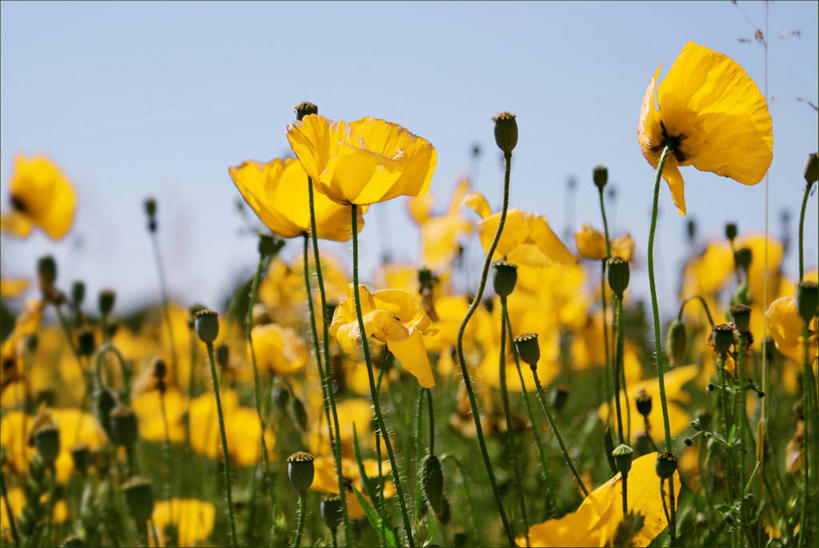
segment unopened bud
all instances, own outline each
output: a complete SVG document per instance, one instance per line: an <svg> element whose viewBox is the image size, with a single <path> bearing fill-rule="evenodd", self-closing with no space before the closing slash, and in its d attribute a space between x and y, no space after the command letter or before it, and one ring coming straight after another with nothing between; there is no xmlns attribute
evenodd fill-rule
<svg viewBox="0 0 819 548"><path fill-rule="evenodd" d="M91 453L88 445L84 443L79 443L74 445L69 449L75 470L77 470L80 475L85 476L91 461Z"/></svg>
<svg viewBox="0 0 819 548"><path fill-rule="evenodd" d="M512 293L515 287L517 279L517 265L504 261L496 261L492 263L493 271L493 282L495 293L501 297L507 297Z"/></svg>
<svg viewBox="0 0 819 548"><path fill-rule="evenodd" d="M278 254L284 244L284 241L273 236L264 234L259 234L258 250L259 254L264 257L272 257Z"/></svg>
<svg viewBox="0 0 819 548"><path fill-rule="evenodd" d="M306 431L308 426L308 418L303 401L291 393L290 403L290 407L293 419L302 431Z"/></svg>
<svg viewBox="0 0 819 548"><path fill-rule="evenodd" d="M272 392L273 401L275 402L278 408L282 410L286 409L287 405L289 401L290 393L289 388L285 384L281 382L277 382L274 386Z"/></svg>
<svg viewBox="0 0 819 548"><path fill-rule="evenodd" d="M98 422L104 429L109 439L113 441L113 436L111 426L110 415L112 410L117 404L115 397L109 389L99 387L92 395L93 407L94 414Z"/></svg>
<svg viewBox="0 0 819 548"><path fill-rule="evenodd" d="M98 305L99 311L102 316L108 316L112 312L115 302L116 294L113 290L107 289L100 291L98 299Z"/></svg>
<svg viewBox="0 0 819 548"><path fill-rule="evenodd" d="M718 353L726 355L735 341L735 333L733 325L728 323L722 323L715 326L712 332L712 339L714 346Z"/></svg>
<svg viewBox="0 0 819 548"><path fill-rule="evenodd" d="M195 327L197 334L202 341L206 343L211 343L216 340L219 332L219 326L218 313L209 309L202 309L197 312L195 316Z"/></svg>
<svg viewBox="0 0 819 548"><path fill-rule="evenodd" d="M730 312L732 319L737 330L741 333L748 331L750 327L750 317L751 311L750 307L744 304L738 304L731 307Z"/></svg>
<svg viewBox="0 0 819 548"><path fill-rule="evenodd" d="M127 448L133 447L138 437L138 424L137 417L134 411L131 407L120 404L112 410L110 414L112 437L114 444L118 446L123 446Z"/></svg>
<svg viewBox="0 0 819 548"><path fill-rule="evenodd" d="M734 256L736 266L747 272L751 262L752 258L752 250L746 246L735 251Z"/></svg>
<svg viewBox="0 0 819 548"><path fill-rule="evenodd" d="M626 477L631 468L634 451L632 448L625 444L621 444L612 451L612 457L614 458L616 469L625 477Z"/></svg>
<svg viewBox="0 0 819 548"><path fill-rule="evenodd" d="M603 437L605 453L612 474L616 474L618 470L613 456L613 452L615 448L614 443L613 433L610 425L607 425L604 431L604 439Z"/></svg>
<svg viewBox="0 0 819 548"><path fill-rule="evenodd" d="M725 226L725 235L728 240L733 242L736 237L738 232L738 226L734 223L727 223Z"/></svg>
<svg viewBox="0 0 819 548"><path fill-rule="evenodd" d="M686 231L689 241L693 242L695 240L696 236L697 227L695 219L689 219L686 226Z"/></svg>
<svg viewBox="0 0 819 548"><path fill-rule="evenodd" d="M669 326L666 337L666 346L671 364L673 366L678 366L682 364L685 357L687 342L687 336L685 326L681 320L674 319Z"/></svg>
<svg viewBox="0 0 819 548"><path fill-rule="evenodd" d="M153 512L154 502L151 480L147 477L135 476L126 481L122 487L128 509L130 514L136 522L141 524L146 522L151 517Z"/></svg>
<svg viewBox="0 0 819 548"><path fill-rule="evenodd" d="M534 370L536 369L540 356L540 350L538 340L538 336L535 332L516 336L514 340L517 352L521 359L526 363Z"/></svg>
<svg viewBox="0 0 819 548"><path fill-rule="evenodd" d="M797 305L797 309L804 322L809 323L813 317L817 314L817 308L819 308L819 287L815 281L802 281L798 283L796 295Z"/></svg>
<svg viewBox="0 0 819 548"><path fill-rule="evenodd" d="M819 178L819 156L815 153L811 153L807 158L804 170L804 177L808 185L815 183Z"/></svg>
<svg viewBox="0 0 819 548"><path fill-rule="evenodd" d="M628 287L630 275L630 270L628 261L619 256L613 256L607 260L607 267L608 271L607 275L609 285L614 293L619 297L622 298L624 292Z"/></svg>
<svg viewBox="0 0 819 548"><path fill-rule="evenodd" d="M297 120L300 121L306 116L311 114L316 115L318 114L318 109L317 105L313 103L308 101L304 101L294 106L295 111Z"/></svg>
<svg viewBox="0 0 819 548"><path fill-rule="evenodd" d="M551 405L557 412L561 411L567 402L569 395L569 388L565 385L559 385L552 391L551 398Z"/></svg>
<svg viewBox="0 0 819 548"><path fill-rule="evenodd" d="M422 471L421 482L422 492L424 499L435 514L440 515L443 510L443 475L439 459L435 455L429 454L424 457L422 464Z"/></svg>
<svg viewBox="0 0 819 548"><path fill-rule="evenodd" d="M306 492L313 483L314 475L314 458L310 453L299 451L291 455L287 458L289 479L294 488L301 493Z"/></svg>
<svg viewBox="0 0 819 548"><path fill-rule="evenodd" d="M74 307L80 307L84 299L86 288L84 282L80 281L76 281L72 284L71 291L71 302Z"/></svg>
<svg viewBox="0 0 819 548"><path fill-rule="evenodd" d="M672 477L677 468L678 458L668 451L659 452L655 466L655 473L662 479L667 479Z"/></svg>
<svg viewBox="0 0 819 548"><path fill-rule="evenodd" d="M88 328L83 328L77 332L77 344L78 342L77 350L80 356L89 357L94 353L95 345L96 345L94 331Z"/></svg>
<svg viewBox="0 0 819 548"><path fill-rule="evenodd" d="M57 275L57 267L55 259L51 255L47 255L40 258L37 263L38 281L41 290L45 293L53 290Z"/></svg>
<svg viewBox="0 0 819 548"><path fill-rule="evenodd" d="M511 154L517 143L518 137L518 129L515 115L508 112L502 112L492 118L495 123L494 128L494 134L497 145L507 156Z"/></svg>
<svg viewBox="0 0 819 548"><path fill-rule="evenodd" d="M230 348L226 345L222 344L215 348L215 354L216 362L222 370L226 369L229 364L229 354Z"/></svg>
<svg viewBox="0 0 819 548"><path fill-rule="evenodd" d="M64 539L64 541L60 544L60 548L84 548L86 545L85 541L79 535L73 534Z"/></svg>
<svg viewBox="0 0 819 548"><path fill-rule="evenodd" d="M644 418L648 418L651 412L652 408L652 397L645 390L641 388L638 393L636 397L636 407L638 411Z"/></svg>
<svg viewBox="0 0 819 548"><path fill-rule="evenodd" d="M593 170L593 179L594 183L598 188L602 190L606 186L608 179L608 171L606 167L601 165L602 166L596 166Z"/></svg>
<svg viewBox="0 0 819 548"><path fill-rule="evenodd" d="M47 425L40 428L34 433L33 440L38 453L47 466L52 464L56 459L60 451L60 438L59 429L55 426L51 425Z"/></svg>
<svg viewBox="0 0 819 548"><path fill-rule="evenodd" d="M342 519L341 498L337 495L331 495L325 497L321 500L320 511L321 516L327 526L334 535Z"/></svg>

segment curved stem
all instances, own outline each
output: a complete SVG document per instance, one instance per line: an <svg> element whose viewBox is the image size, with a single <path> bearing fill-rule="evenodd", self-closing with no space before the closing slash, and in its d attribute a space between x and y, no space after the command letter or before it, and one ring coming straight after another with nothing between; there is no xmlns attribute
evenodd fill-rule
<svg viewBox="0 0 819 548"><path fill-rule="evenodd" d="M330 375L331 369L329 347L329 328L327 316L327 304L325 288L323 280L317 234L317 225L315 213L314 192L312 178L307 177L311 230L311 235L315 268L320 299L320 313L322 321L324 364L324 382L327 387L326 391L332 416L335 436L332 445L337 475L337 479L341 504L344 527L345 544L348 548L352 546L351 527L343 478L340 441L340 431L333 387ZM355 238L357 229L353 228ZM317 355L317 360L321 358Z"/></svg>
<svg viewBox="0 0 819 548"><path fill-rule="evenodd" d="M221 437L224 466L224 475L225 493L227 505L231 536L231 544L233 548L238 548L235 523L233 511L230 472L229 454L227 441L220 395L219 382L215 366L213 347L212 342L207 342L207 348L218 416Z"/></svg>
<svg viewBox="0 0 819 548"><path fill-rule="evenodd" d="M799 281L803 281L804 277L804 254L803 250L804 232L804 221L807 203L811 189L812 190L813 182L806 184L801 205L799 225L799 231L798 235L799 239L798 243L799 247Z"/></svg>
<svg viewBox="0 0 819 548"><path fill-rule="evenodd" d="M126 405L130 403L130 381L127 367L123 356L115 346L109 343L105 343L99 348L95 356L95 365L94 374L97 385L101 388L106 386L102 379L102 357L107 353L113 353L118 361L123 382L123 401Z"/></svg>
<svg viewBox="0 0 819 548"><path fill-rule="evenodd" d="M388 433L384 421L380 406L379 396L375 384L369 347L362 313L359 287L357 209L357 204L351 204L351 213L353 253L353 269L354 301L358 323L367 370L376 421L386 446L391 465L391 471L399 500L407 541L411 548L414 546L412 531L401 484L400 475Z"/></svg>
<svg viewBox="0 0 819 548"><path fill-rule="evenodd" d="M683 300L680 306L677 319L681 321L683 316L683 312L685 307L687 303L695 299L699 300L705 312L711 329L713 330L715 324L712 318L709 307L703 297L699 295L692 295Z"/></svg>
<svg viewBox="0 0 819 548"><path fill-rule="evenodd" d="M533 435L538 451L542 470L544 478L544 495L549 513L554 510L554 503L549 472L545 450L537 427L538 423L535 419L528 393L522 373L519 357L513 343L511 350L516 367L524 399L524 403L531 426ZM501 297L502 314L509 338L512 340L514 336L512 330L507 308L506 297Z"/></svg>
<svg viewBox="0 0 819 548"><path fill-rule="evenodd" d="M505 153L505 168L503 202L498 227L484 261L478 290L468 310L459 327L456 340L456 353L461 373L469 399L478 439L484 463L501 520L510 546L515 546L515 540L506 515L486 445L480 420L480 413L470 379L466 364L463 347L463 340L466 328L470 319L480 304L484 292L490 265L506 221L509 199L509 188L511 165L511 153Z"/></svg>
<svg viewBox="0 0 819 548"><path fill-rule="evenodd" d="M299 500L298 523L296 535L293 546L296 548L299 548L303 532L306 513L307 510L306 505L306 492L302 491L299 494Z"/></svg>
<svg viewBox="0 0 819 548"><path fill-rule="evenodd" d="M265 480L261 489L267 489L267 481L270 475L270 469L268 455L268 451L265 438L266 426L261 406L261 386L252 334L253 324L253 309L258 296L258 292L261 275L267 264L269 263L264 255L260 253L259 260L251 286L248 303L247 320L247 336L250 353L253 372L254 386L255 405L261 433L261 443Z"/></svg>
<svg viewBox="0 0 819 548"><path fill-rule="evenodd" d="M523 489L523 484L514 441L514 436L511 415L511 411L507 386L505 355L506 345L506 332L504 319L502 314L501 321L501 328L499 358L499 372L500 390L504 411L506 426L507 429L505 439L515 478L521 512L524 523L524 527L526 546L530 546L529 531L529 521L525 501Z"/></svg>
<svg viewBox="0 0 819 548"><path fill-rule="evenodd" d="M652 306L656 356L656 362L658 377L659 389L664 425L666 451L672 452L672 444L666 396L664 382L662 340L660 330L660 322L656 287L654 271L654 241L656 229L660 185L662 173L670 148L667 144L663 150L659 161L654 185L653 204L648 246L648 268Z"/></svg>
<svg viewBox="0 0 819 548"><path fill-rule="evenodd" d="M536 385L537 394L542 408L558 441L565 460L572 472L584 496L588 496L589 492L584 483L579 473L574 464L561 435L557 424L556 423L545 399L536 368L532 368L532 372Z"/></svg>

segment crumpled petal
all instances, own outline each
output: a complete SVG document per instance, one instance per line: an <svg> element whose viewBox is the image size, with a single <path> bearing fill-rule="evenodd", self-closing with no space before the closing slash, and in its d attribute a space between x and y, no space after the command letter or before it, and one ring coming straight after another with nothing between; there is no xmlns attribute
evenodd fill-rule
<svg viewBox="0 0 819 548"><path fill-rule="evenodd" d="M390 352L392 352L403 368L416 377L420 386L426 388L430 388L434 386L435 382L428 356L421 334L418 330L410 329L408 337L402 340L387 340L387 346Z"/></svg>

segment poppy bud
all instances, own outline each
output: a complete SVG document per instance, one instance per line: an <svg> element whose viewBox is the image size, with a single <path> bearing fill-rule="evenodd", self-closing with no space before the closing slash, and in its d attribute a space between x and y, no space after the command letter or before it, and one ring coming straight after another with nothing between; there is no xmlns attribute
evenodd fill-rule
<svg viewBox="0 0 819 548"><path fill-rule="evenodd" d="M558 385L553 391L551 397L551 406L559 413L565 405L567 401L569 394L569 388L564 385Z"/></svg>
<svg viewBox="0 0 819 548"><path fill-rule="evenodd" d="M607 425L604 431L604 444L605 454L612 474L616 474L618 470L612 454L614 450L613 433L610 425Z"/></svg>
<svg viewBox="0 0 819 548"><path fill-rule="evenodd" d="M819 287L816 282L810 281L802 281L798 283L796 295L798 313L806 323L810 322L811 318L817 314L817 309L819 306Z"/></svg>
<svg viewBox="0 0 819 548"><path fill-rule="evenodd" d="M80 356L88 357L94 353L95 345L95 339L94 332L88 328L84 328L78 331L77 338L78 347L77 349Z"/></svg>
<svg viewBox="0 0 819 548"><path fill-rule="evenodd" d="M318 114L318 109L317 105L313 103L308 101L304 101L294 106L295 111L297 120L300 121L306 116L311 114L316 115Z"/></svg>
<svg viewBox="0 0 819 548"><path fill-rule="evenodd" d="M715 326L712 332L712 339L715 349L721 354L726 354L735 341L734 326L727 323L722 323Z"/></svg>
<svg viewBox="0 0 819 548"><path fill-rule="evenodd" d="M134 411L131 407L120 404L112 410L110 414L112 437L114 444L118 446L123 446L127 448L133 447L138 437L138 424L137 417Z"/></svg>
<svg viewBox="0 0 819 548"><path fill-rule="evenodd" d="M320 508L320 513L325 523L333 535L334 535L342 519L341 498L337 495L331 495L322 498Z"/></svg>
<svg viewBox="0 0 819 548"><path fill-rule="evenodd" d="M153 512L154 502L151 480L147 477L135 476L126 481L122 487L128 509L130 514L137 523L143 523L150 519Z"/></svg>
<svg viewBox="0 0 819 548"><path fill-rule="evenodd" d="M72 284L71 293L71 302L74 307L80 307L84 299L86 289L85 284L81 281L76 281Z"/></svg>
<svg viewBox="0 0 819 548"><path fill-rule="evenodd" d="M643 417L647 419L652 409L652 397L645 390L641 388L638 393L636 397L636 407L638 411Z"/></svg>
<svg viewBox="0 0 819 548"><path fill-rule="evenodd" d="M53 289L57 274L57 267L55 259L50 254L39 259L37 264L38 280L40 288L43 292L48 292Z"/></svg>
<svg viewBox="0 0 819 548"><path fill-rule="evenodd" d="M58 427L51 425L47 425L38 429L34 434L33 438L36 449L42 460L47 466L53 464L57 457L60 451L60 437Z"/></svg>
<svg viewBox="0 0 819 548"><path fill-rule="evenodd" d="M432 510L439 517L443 511L443 475L439 459L435 455L429 454L424 457L422 464L422 471L421 482L422 492L424 499Z"/></svg>
<svg viewBox="0 0 819 548"><path fill-rule="evenodd" d="M515 337L514 340L518 354L522 360L535 370L540 357L540 351L538 341L538 335L535 333L529 333Z"/></svg>
<svg viewBox="0 0 819 548"><path fill-rule="evenodd" d="M156 215L157 209L157 203L155 199L151 197L149 197L144 200L144 209L146 214L148 218L148 230L151 232L155 232L157 229Z"/></svg>
<svg viewBox="0 0 819 548"><path fill-rule="evenodd" d="M306 431L308 426L308 418L303 401L291 393L290 403L290 407L293 419L302 431Z"/></svg>
<svg viewBox="0 0 819 548"><path fill-rule="evenodd" d="M606 167L601 165L602 166L596 166L593 170L593 180L595 185L601 190L606 186L608 178L608 171Z"/></svg>
<svg viewBox="0 0 819 548"><path fill-rule="evenodd" d="M165 360L159 357L155 357L152 363L152 373L153 377L159 381L164 379L167 374L167 366Z"/></svg>
<svg viewBox="0 0 819 548"><path fill-rule="evenodd" d="M736 267L741 269L747 272L752 259L752 253L751 249L747 247L743 247L735 251L734 255L735 263Z"/></svg>
<svg viewBox="0 0 819 548"><path fill-rule="evenodd" d="M216 363L220 366L223 370L227 368L229 363L229 347L223 344L216 347L215 352Z"/></svg>
<svg viewBox="0 0 819 548"><path fill-rule="evenodd" d="M288 475L291 483L296 490L301 493L306 492L313 483L314 475L314 458L310 453L299 451L291 455L287 458L288 466Z"/></svg>
<svg viewBox="0 0 819 548"><path fill-rule="evenodd" d="M449 523L451 515L451 509L449 501L446 495L442 495L441 512L436 512L435 516L441 524L446 525ZM435 546L442 548L438 545L431 544L426 546L429 548L435 548Z"/></svg>
<svg viewBox="0 0 819 548"><path fill-rule="evenodd" d="M275 256L280 251L284 244L284 241L270 235L261 234L259 235L258 250L259 254L264 257Z"/></svg>
<svg viewBox="0 0 819 548"><path fill-rule="evenodd" d="M819 180L819 156L815 153L811 153L807 158L804 170L804 177L808 185L811 185Z"/></svg>
<svg viewBox="0 0 819 548"><path fill-rule="evenodd" d="M211 343L218 337L219 328L218 313L209 309L202 309L195 313L195 327L197 334L202 341L206 343Z"/></svg>
<svg viewBox="0 0 819 548"><path fill-rule="evenodd" d="M88 445L84 443L79 443L74 445L69 449L72 459L74 467L80 475L85 476L91 461L91 454Z"/></svg>
<svg viewBox="0 0 819 548"><path fill-rule="evenodd" d="M503 151L505 156L510 156L517 143L518 137L518 130L515 115L508 112L501 112L492 118L495 123L494 130L495 139L498 147Z"/></svg>
<svg viewBox="0 0 819 548"><path fill-rule="evenodd" d="M612 451L612 456L614 459L617 470L621 473L623 477L626 477L631 468L634 451L632 448L625 444L621 444Z"/></svg>
<svg viewBox="0 0 819 548"><path fill-rule="evenodd" d="M517 265L504 261L496 261L492 263L493 271L493 282L495 293L501 297L506 297L512 293L515 287L517 278Z"/></svg>
<svg viewBox="0 0 819 548"><path fill-rule="evenodd" d="M98 305L99 311L102 316L108 316L112 312L115 302L116 294L113 290L108 289L100 291L98 299Z"/></svg>
<svg viewBox="0 0 819 548"><path fill-rule="evenodd" d="M282 410L286 409L287 405L289 401L290 392L287 386L284 383L278 382L274 385L272 392L273 401L276 403L277 407Z"/></svg>
<svg viewBox="0 0 819 548"><path fill-rule="evenodd" d="M697 227L696 223L694 219L689 219L686 227L687 231L687 235L690 242L692 242L695 240Z"/></svg>
<svg viewBox="0 0 819 548"><path fill-rule="evenodd" d="M749 330L751 308L749 306L742 304L738 304L731 307L730 312L736 329L741 333L745 332Z"/></svg>
<svg viewBox="0 0 819 548"><path fill-rule="evenodd" d="M110 419L110 413L117 403L115 398L111 391L105 388L100 388L95 390L92 396L93 402L93 410L98 422L104 429L109 439L113 440Z"/></svg>
<svg viewBox="0 0 819 548"><path fill-rule="evenodd" d="M677 468L678 458L668 451L659 452L655 466L655 474L662 479L667 479L672 477Z"/></svg>
<svg viewBox="0 0 819 548"><path fill-rule="evenodd" d="M609 285L613 292L621 299L623 294L629 283L630 271L628 261L619 256L613 256L606 261L608 270L607 276Z"/></svg>
<svg viewBox="0 0 819 548"><path fill-rule="evenodd" d="M687 336L685 326L681 320L674 319L669 326L666 337L666 346L672 367L681 365L685 357L687 341Z"/></svg>
<svg viewBox="0 0 819 548"><path fill-rule="evenodd" d="M738 228L736 223L727 223L725 226L725 236L730 242L734 241L736 237L738 232Z"/></svg>

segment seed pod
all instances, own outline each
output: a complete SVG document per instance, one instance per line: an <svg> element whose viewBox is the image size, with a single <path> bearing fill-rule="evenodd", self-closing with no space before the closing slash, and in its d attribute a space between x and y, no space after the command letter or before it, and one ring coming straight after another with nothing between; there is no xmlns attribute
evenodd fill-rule
<svg viewBox="0 0 819 548"><path fill-rule="evenodd" d="M504 261L496 261L492 263L493 271L493 284L495 293L501 297L506 297L512 293L515 287L517 279L517 265Z"/></svg>
<svg viewBox="0 0 819 548"><path fill-rule="evenodd" d="M437 517L443 513L443 476L440 462L435 455L429 454L422 460L422 472L421 481L422 493L426 502Z"/></svg>
<svg viewBox="0 0 819 548"><path fill-rule="evenodd" d="M687 342L687 336L685 326L682 321L675 319L669 326L666 337L666 344L670 361L672 366L677 366L681 365L685 357Z"/></svg>
<svg viewBox="0 0 819 548"><path fill-rule="evenodd" d="M624 292L628 287L630 276L630 268L627 260L619 256L613 256L607 260L607 276L609 285L616 296L622 298Z"/></svg>
<svg viewBox="0 0 819 548"><path fill-rule="evenodd" d="M300 121L307 115L318 115L318 109L317 105L313 103L308 101L304 101L294 106L295 111L297 120Z"/></svg>
<svg viewBox="0 0 819 548"><path fill-rule="evenodd" d="M218 313L209 309L201 309L195 315L195 327L197 334L202 341L206 343L211 343L216 340L219 332L219 328Z"/></svg>
<svg viewBox="0 0 819 548"><path fill-rule="evenodd" d="M33 436L34 444L40 457L45 465L49 466L55 462L60 450L60 437L58 427L51 425L47 425L38 429Z"/></svg>
<svg viewBox="0 0 819 548"><path fill-rule="evenodd" d="M538 340L538 335L535 333L527 333L514 338L514 340L518 354L522 360L530 366L533 370L536 369L540 356L540 350Z"/></svg>
<svg viewBox="0 0 819 548"><path fill-rule="evenodd" d="M741 333L749 331L750 317L751 311L750 307L744 304L738 304L731 307L730 312L736 329Z"/></svg>
<svg viewBox="0 0 819 548"><path fill-rule="evenodd" d="M85 476L91 461L91 453L88 445L84 443L79 443L74 445L69 449L72 459L74 467L81 476Z"/></svg>
<svg viewBox="0 0 819 548"><path fill-rule="evenodd" d="M593 168L593 182L598 188L602 190L606 186L608 179L608 169L604 166L600 165Z"/></svg>
<svg viewBox="0 0 819 548"><path fill-rule="evenodd" d="M289 479L294 488L301 493L306 492L313 483L314 475L314 458L310 453L299 451L291 455L287 458Z"/></svg>
<svg viewBox="0 0 819 548"><path fill-rule="evenodd" d="M567 402L569 395L569 388L565 385L559 385L552 391L551 398L551 405L557 412L561 411Z"/></svg>
<svg viewBox="0 0 819 548"><path fill-rule="evenodd" d="M151 516L153 512L154 502L151 480L147 477L135 476L126 481L122 486L123 491L129 512L133 518L138 523L145 523Z"/></svg>
<svg viewBox="0 0 819 548"><path fill-rule="evenodd" d="M711 334L714 347L720 354L726 354L735 341L735 334L733 324L722 323L715 326Z"/></svg>
<svg viewBox="0 0 819 548"><path fill-rule="evenodd" d="M810 322L812 317L816 315L819 304L819 287L816 282L810 281L803 281L798 283L796 296L797 300L797 309L799 314L806 323Z"/></svg>
<svg viewBox="0 0 819 548"><path fill-rule="evenodd" d="M80 356L89 357L93 354L96 347L94 331L88 328L81 328L77 334L77 349Z"/></svg>
<svg viewBox="0 0 819 548"><path fill-rule="evenodd" d="M733 242L736 237L738 232L738 228L736 223L727 223L725 226L725 236L729 241Z"/></svg>
<svg viewBox="0 0 819 548"><path fill-rule="evenodd" d="M633 449L627 445L621 444L612 451L612 456L614 459L617 470L625 477L627 476L631 468L633 455L634 453Z"/></svg>
<svg viewBox="0 0 819 548"><path fill-rule="evenodd" d="M322 518L327 526L334 535L342 519L341 498L337 495L332 495L323 498L320 507L320 511Z"/></svg>
<svg viewBox="0 0 819 548"><path fill-rule="evenodd" d="M80 307L84 299L86 289L85 284L81 281L76 281L72 284L71 291L71 304L75 307Z"/></svg>
<svg viewBox="0 0 819 548"><path fill-rule="evenodd" d="M137 417L134 411L131 407L120 404L113 409L110 414L112 436L112 440L115 445L130 448L135 444L138 437L138 422Z"/></svg>
<svg viewBox="0 0 819 548"><path fill-rule="evenodd" d="M667 479L672 477L677 468L678 458L668 451L659 452L655 466L655 471L658 477L662 479Z"/></svg>
<svg viewBox="0 0 819 548"><path fill-rule="evenodd" d="M647 419L652 409L652 397L645 390L641 388L638 393L636 397L636 407L638 411L643 417Z"/></svg>
<svg viewBox="0 0 819 548"><path fill-rule="evenodd" d="M40 258L37 263L38 281L41 290L44 294L48 294L53 289L57 274L57 267L55 259L51 255L47 255Z"/></svg>
<svg viewBox="0 0 819 548"><path fill-rule="evenodd" d="M508 112L502 112L493 117L494 124L494 133L497 146L503 151L505 155L510 155L517 144L518 136L518 129L515 115Z"/></svg>
<svg viewBox="0 0 819 548"><path fill-rule="evenodd" d="M115 291L108 289L100 291L98 299L98 307L99 311L102 316L108 316L112 311L114 307L116 296Z"/></svg>

